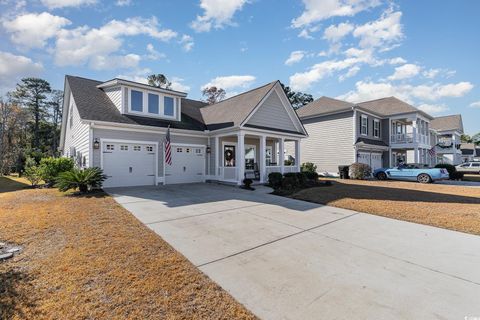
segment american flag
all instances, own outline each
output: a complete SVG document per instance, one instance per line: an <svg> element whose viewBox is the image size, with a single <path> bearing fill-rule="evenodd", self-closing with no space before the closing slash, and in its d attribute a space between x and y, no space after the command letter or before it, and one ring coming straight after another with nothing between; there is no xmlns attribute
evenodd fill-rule
<svg viewBox="0 0 480 320"><path fill-rule="evenodd" d="M170 135L170 127L168 127L167 130L167 132L165 140L165 163L169 165L172 165L172 160Z"/></svg>
<svg viewBox="0 0 480 320"><path fill-rule="evenodd" d="M429 152L428 150L430 156L433 157L437 154L436 153L435 146L433 146L430 150L429 148Z"/></svg>

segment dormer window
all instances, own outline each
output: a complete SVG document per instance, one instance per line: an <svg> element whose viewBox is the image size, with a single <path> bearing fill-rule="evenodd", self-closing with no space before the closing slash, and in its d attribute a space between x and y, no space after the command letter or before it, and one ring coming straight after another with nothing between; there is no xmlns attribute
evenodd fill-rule
<svg viewBox="0 0 480 320"><path fill-rule="evenodd" d="M131 90L131 110L135 112L143 112L143 92L135 90Z"/></svg>
<svg viewBox="0 0 480 320"><path fill-rule="evenodd" d="M164 96L164 115L167 116L174 116L174 99L171 97Z"/></svg>
<svg viewBox="0 0 480 320"><path fill-rule="evenodd" d="M156 94L149 93L148 96L148 112L154 114L158 115L159 113L159 96Z"/></svg>

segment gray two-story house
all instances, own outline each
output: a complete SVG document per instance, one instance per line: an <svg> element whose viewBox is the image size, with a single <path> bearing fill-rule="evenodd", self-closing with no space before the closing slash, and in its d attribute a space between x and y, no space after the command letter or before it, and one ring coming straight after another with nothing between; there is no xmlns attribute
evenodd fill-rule
<svg viewBox="0 0 480 320"><path fill-rule="evenodd" d="M301 141L302 152L300 162L313 162L317 167L317 171L333 174L337 174L339 165L349 165L355 162L366 163L374 169L395 165L400 162L411 163L419 163L431 165L436 164L436 157L429 152L432 147L430 124L434 118L428 114L401 100L391 97L358 103L352 103L326 97L322 97L296 111L309 134L309 138Z"/></svg>
<svg viewBox="0 0 480 320"><path fill-rule="evenodd" d="M457 115L452 115L437 117L431 121L431 126L435 133L436 139L434 144L438 162L443 163L447 163L457 165L463 162L462 158L461 141L461 135L464 133L462 117L458 113Z"/></svg>

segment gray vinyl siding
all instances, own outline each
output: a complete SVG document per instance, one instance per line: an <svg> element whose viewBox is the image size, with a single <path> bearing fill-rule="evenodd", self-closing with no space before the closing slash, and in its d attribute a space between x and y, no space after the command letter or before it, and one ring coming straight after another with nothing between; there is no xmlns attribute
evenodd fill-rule
<svg viewBox="0 0 480 320"><path fill-rule="evenodd" d="M104 90L104 91L109 98L120 112L122 112L122 92L121 87L115 87L113 88L108 88Z"/></svg>
<svg viewBox="0 0 480 320"><path fill-rule="evenodd" d="M249 120L247 124L266 127L279 129L293 131L297 131L293 122L276 92L272 92L270 95L258 109L255 113Z"/></svg>
<svg viewBox="0 0 480 320"><path fill-rule="evenodd" d="M166 135L162 133L150 133L116 130L94 128L93 133L94 139L107 139L122 140L145 141L158 142L159 149L158 152L158 176L163 177L163 152L162 145ZM206 146L208 142L208 137L203 137L181 136L179 135L171 134L171 143L192 144L202 145ZM93 149L93 166L97 167L101 167L101 153L100 149Z"/></svg>
<svg viewBox="0 0 480 320"><path fill-rule="evenodd" d="M211 175L216 175L216 155L217 157L216 150L215 139L216 138L212 137L210 139L210 143L211 153L207 156L209 156L209 170L208 174Z"/></svg>
<svg viewBox="0 0 480 320"><path fill-rule="evenodd" d="M390 124L390 119L382 119L381 122L381 138L388 146L390 143L390 131L391 133Z"/></svg>
<svg viewBox="0 0 480 320"><path fill-rule="evenodd" d="M63 151L63 155L74 158L75 162L78 167L88 167L90 159L89 150L90 134L89 125L81 122L80 116L72 95L70 97L70 103L71 107L68 108L68 114L71 110L73 117L73 123L70 128L70 114L65 115L67 116L66 122L65 141Z"/></svg>
<svg viewBox="0 0 480 320"><path fill-rule="evenodd" d="M339 165L348 165L354 162L354 154L353 139L354 135L353 122L353 110L339 114L319 117L302 121L310 137L301 140L301 147L300 151L301 157L301 163L308 162L313 162L317 167L317 172L324 172L337 173Z"/></svg>
<svg viewBox="0 0 480 320"><path fill-rule="evenodd" d="M357 111L357 120L356 118L357 124L356 123L357 131L357 137L362 137L375 140L382 140L384 136L383 131L384 124L380 118L369 115L361 112L362 111ZM361 132L361 120L360 120L362 115L367 116L368 122L368 134L366 135L362 135ZM373 123L374 119L380 120L380 138L374 137L373 131L374 125Z"/></svg>

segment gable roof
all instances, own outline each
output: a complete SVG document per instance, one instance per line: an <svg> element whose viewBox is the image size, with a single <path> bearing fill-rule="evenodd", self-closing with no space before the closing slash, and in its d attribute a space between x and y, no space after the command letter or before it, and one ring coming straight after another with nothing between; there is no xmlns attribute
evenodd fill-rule
<svg viewBox="0 0 480 320"><path fill-rule="evenodd" d="M445 131L456 130L462 133L464 132L463 125L462 117L459 113L455 115L451 115L439 117L434 118L430 123L431 127L432 128L438 131Z"/></svg>
<svg viewBox="0 0 480 320"><path fill-rule="evenodd" d="M381 117L387 117L400 114L418 112L430 119L434 119L431 116L411 105L395 97L389 97L362 102L356 104L341 100L322 96L322 97L297 110L298 115L303 119L309 117L326 114L347 111L355 107L374 113Z"/></svg>
<svg viewBox="0 0 480 320"><path fill-rule="evenodd" d="M303 119L304 118L336 112L351 110L353 104L348 102L331 98L323 96L317 99L310 103L296 110L299 117Z"/></svg>
<svg viewBox="0 0 480 320"><path fill-rule="evenodd" d="M378 114L382 116L390 116L407 113L419 112L431 119L433 118L424 112L409 104L397 98L392 96L393 97L388 97L359 103L355 105L370 112Z"/></svg>
<svg viewBox="0 0 480 320"><path fill-rule="evenodd" d="M199 119L197 107L201 102L188 99L182 99L182 108L181 121L170 121L161 119L122 114L108 97L104 91L96 87L103 82L90 79L67 75L66 78L81 118L85 120L99 121L152 126L165 127L171 126L171 128L202 131L205 130L205 124Z"/></svg>
<svg viewBox="0 0 480 320"><path fill-rule="evenodd" d="M265 85L240 94L226 99L214 104L203 107L200 111L204 121L209 130L214 130L227 127L238 126L244 121L262 100L273 88L278 81L274 81Z"/></svg>

